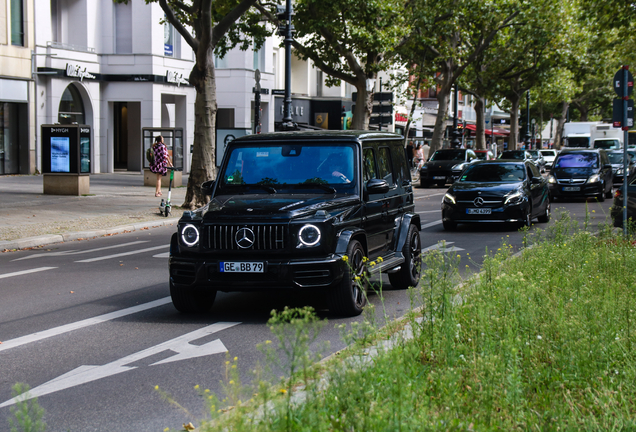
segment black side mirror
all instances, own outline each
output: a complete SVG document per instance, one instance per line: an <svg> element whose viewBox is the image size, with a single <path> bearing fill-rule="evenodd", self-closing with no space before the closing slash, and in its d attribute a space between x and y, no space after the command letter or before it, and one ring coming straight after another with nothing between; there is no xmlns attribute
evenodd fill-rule
<svg viewBox="0 0 636 432"><path fill-rule="evenodd" d="M382 194L388 192L390 188L386 180L382 179L377 179L373 178L375 179L370 179L367 183L367 192L370 194Z"/></svg>
<svg viewBox="0 0 636 432"><path fill-rule="evenodd" d="M210 181L206 181L201 184L201 191L204 195L208 196L212 195L212 193L214 188L215 180L208 180Z"/></svg>
<svg viewBox="0 0 636 432"><path fill-rule="evenodd" d="M603 168L608 169L612 169L612 165L610 164L605 164L603 167Z"/></svg>

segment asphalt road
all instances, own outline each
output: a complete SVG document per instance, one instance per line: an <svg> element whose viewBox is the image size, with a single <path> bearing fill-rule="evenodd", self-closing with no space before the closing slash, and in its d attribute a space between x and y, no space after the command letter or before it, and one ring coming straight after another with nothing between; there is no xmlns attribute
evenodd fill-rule
<svg viewBox="0 0 636 432"><path fill-rule="evenodd" d="M169 300L167 260L168 244L175 227L162 227L142 231L62 244L40 249L0 254L0 422L0 430L7 430L12 403L11 387L17 382L28 383L44 409L48 431L108 431L129 430L160 431L167 427L178 428L184 423L204 416L202 399L193 386L198 385L224 397L220 382L224 379L226 356L236 357L245 382L251 380L251 372L264 357L255 345L273 338L266 325L271 309L312 304L327 321L317 344L328 340L330 345L324 356L343 348L337 325L361 320L330 317L317 297L307 293L267 292L219 294L211 314L191 316L179 314ZM416 189L416 208L422 219L422 248L436 248L440 241L446 241L447 251L461 255L460 271L477 271L486 248L496 250L504 240L517 249L522 245L522 235L513 227L497 225L478 226L460 225L455 232L445 232L441 224L440 203L445 189ZM409 308L408 292L390 290L385 279L384 306L389 319L400 316ZM585 219L586 202L553 203L553 218L566 208L582 225ZM588 217L592 227L605 220L611 201L602 203L587 202ZM154 389L156 384L171 395L192 414L190 415L167 403ZM371 302L380 304L379 296L371 295Z"/></svg>

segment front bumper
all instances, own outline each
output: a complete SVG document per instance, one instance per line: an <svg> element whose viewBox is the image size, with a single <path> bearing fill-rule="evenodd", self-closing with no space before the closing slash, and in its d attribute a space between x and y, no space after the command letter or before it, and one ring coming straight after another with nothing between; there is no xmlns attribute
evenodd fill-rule
<svg viewBox="0 0 636 432"><path fill-rule="evenodd" d="M170 256L169 261L170 280L174 286L187 288L212 289L226 292L255 291L278 288L327 289L335 286L342 280L347 264L338 256L334 255L321 259L287 259L283 258L271 259L219 259L215 257L202 257ZM237 261L264 262L266 270L262 273L229 273L220 271L222 261Z"/></svg>
<svg viewBox="0 0 636 432"><path fill-rule="evenodd" d="M475 209L476 207L472 205L464 205L460 203L453 205L448 204L445 202L442 203L442 220L457 223L486 223L490 222L507 223L517 223L525 221L525 216L529 208L528 202L524 200L522 203L513 205L498 205L490 207L481 207L490 209L490 214L468 214L468 209Z"/></svg>
<svg viewBox="0 0 636 432"><path fill-rule="evenodd" d="M599 196L605 193L602 182L597 182L595 183L576 183L578 184L563 183L549 184L549 189L551 197L566 198L594 197Z"/></svg>

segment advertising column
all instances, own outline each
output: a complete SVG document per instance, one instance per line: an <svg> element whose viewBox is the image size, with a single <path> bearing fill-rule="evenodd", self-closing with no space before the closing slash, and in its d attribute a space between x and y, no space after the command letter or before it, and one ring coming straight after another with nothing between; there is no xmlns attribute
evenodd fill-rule
<svg viewBox="0 0 636 432"><path fill-rule="evenodd" d="M82 125L41 125L42 151L43 193L54 195L84 195L89 193L90 181L90 153L91 149L90 132L90 126Z"/></svg>

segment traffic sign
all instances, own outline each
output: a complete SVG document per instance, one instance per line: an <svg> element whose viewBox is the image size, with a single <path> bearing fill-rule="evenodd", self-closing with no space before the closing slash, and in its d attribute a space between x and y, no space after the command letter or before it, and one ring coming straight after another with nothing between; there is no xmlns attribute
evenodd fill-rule
<svg viewBox="0 0 636 432"><path fill-rule="evenodd" d="M624 68L620 68L616 73L613 79L613 86L616 93L619 97L623 97L623 91L622 84L624 77ZM630 71L627 71L628 79L627 85L628 91L628 95L631 95L633 91L633 87L634 81L633 77Z"/></svg>
<svg viewBox="0 0 636 432"><path fill-rule="evenodd" d="M618 128L622 127L623 117L623 100L616 97L613 101L613 127ZM627 128L633 128L634 110L634 100L630 99L628 100L627 117Z"/></svg>

